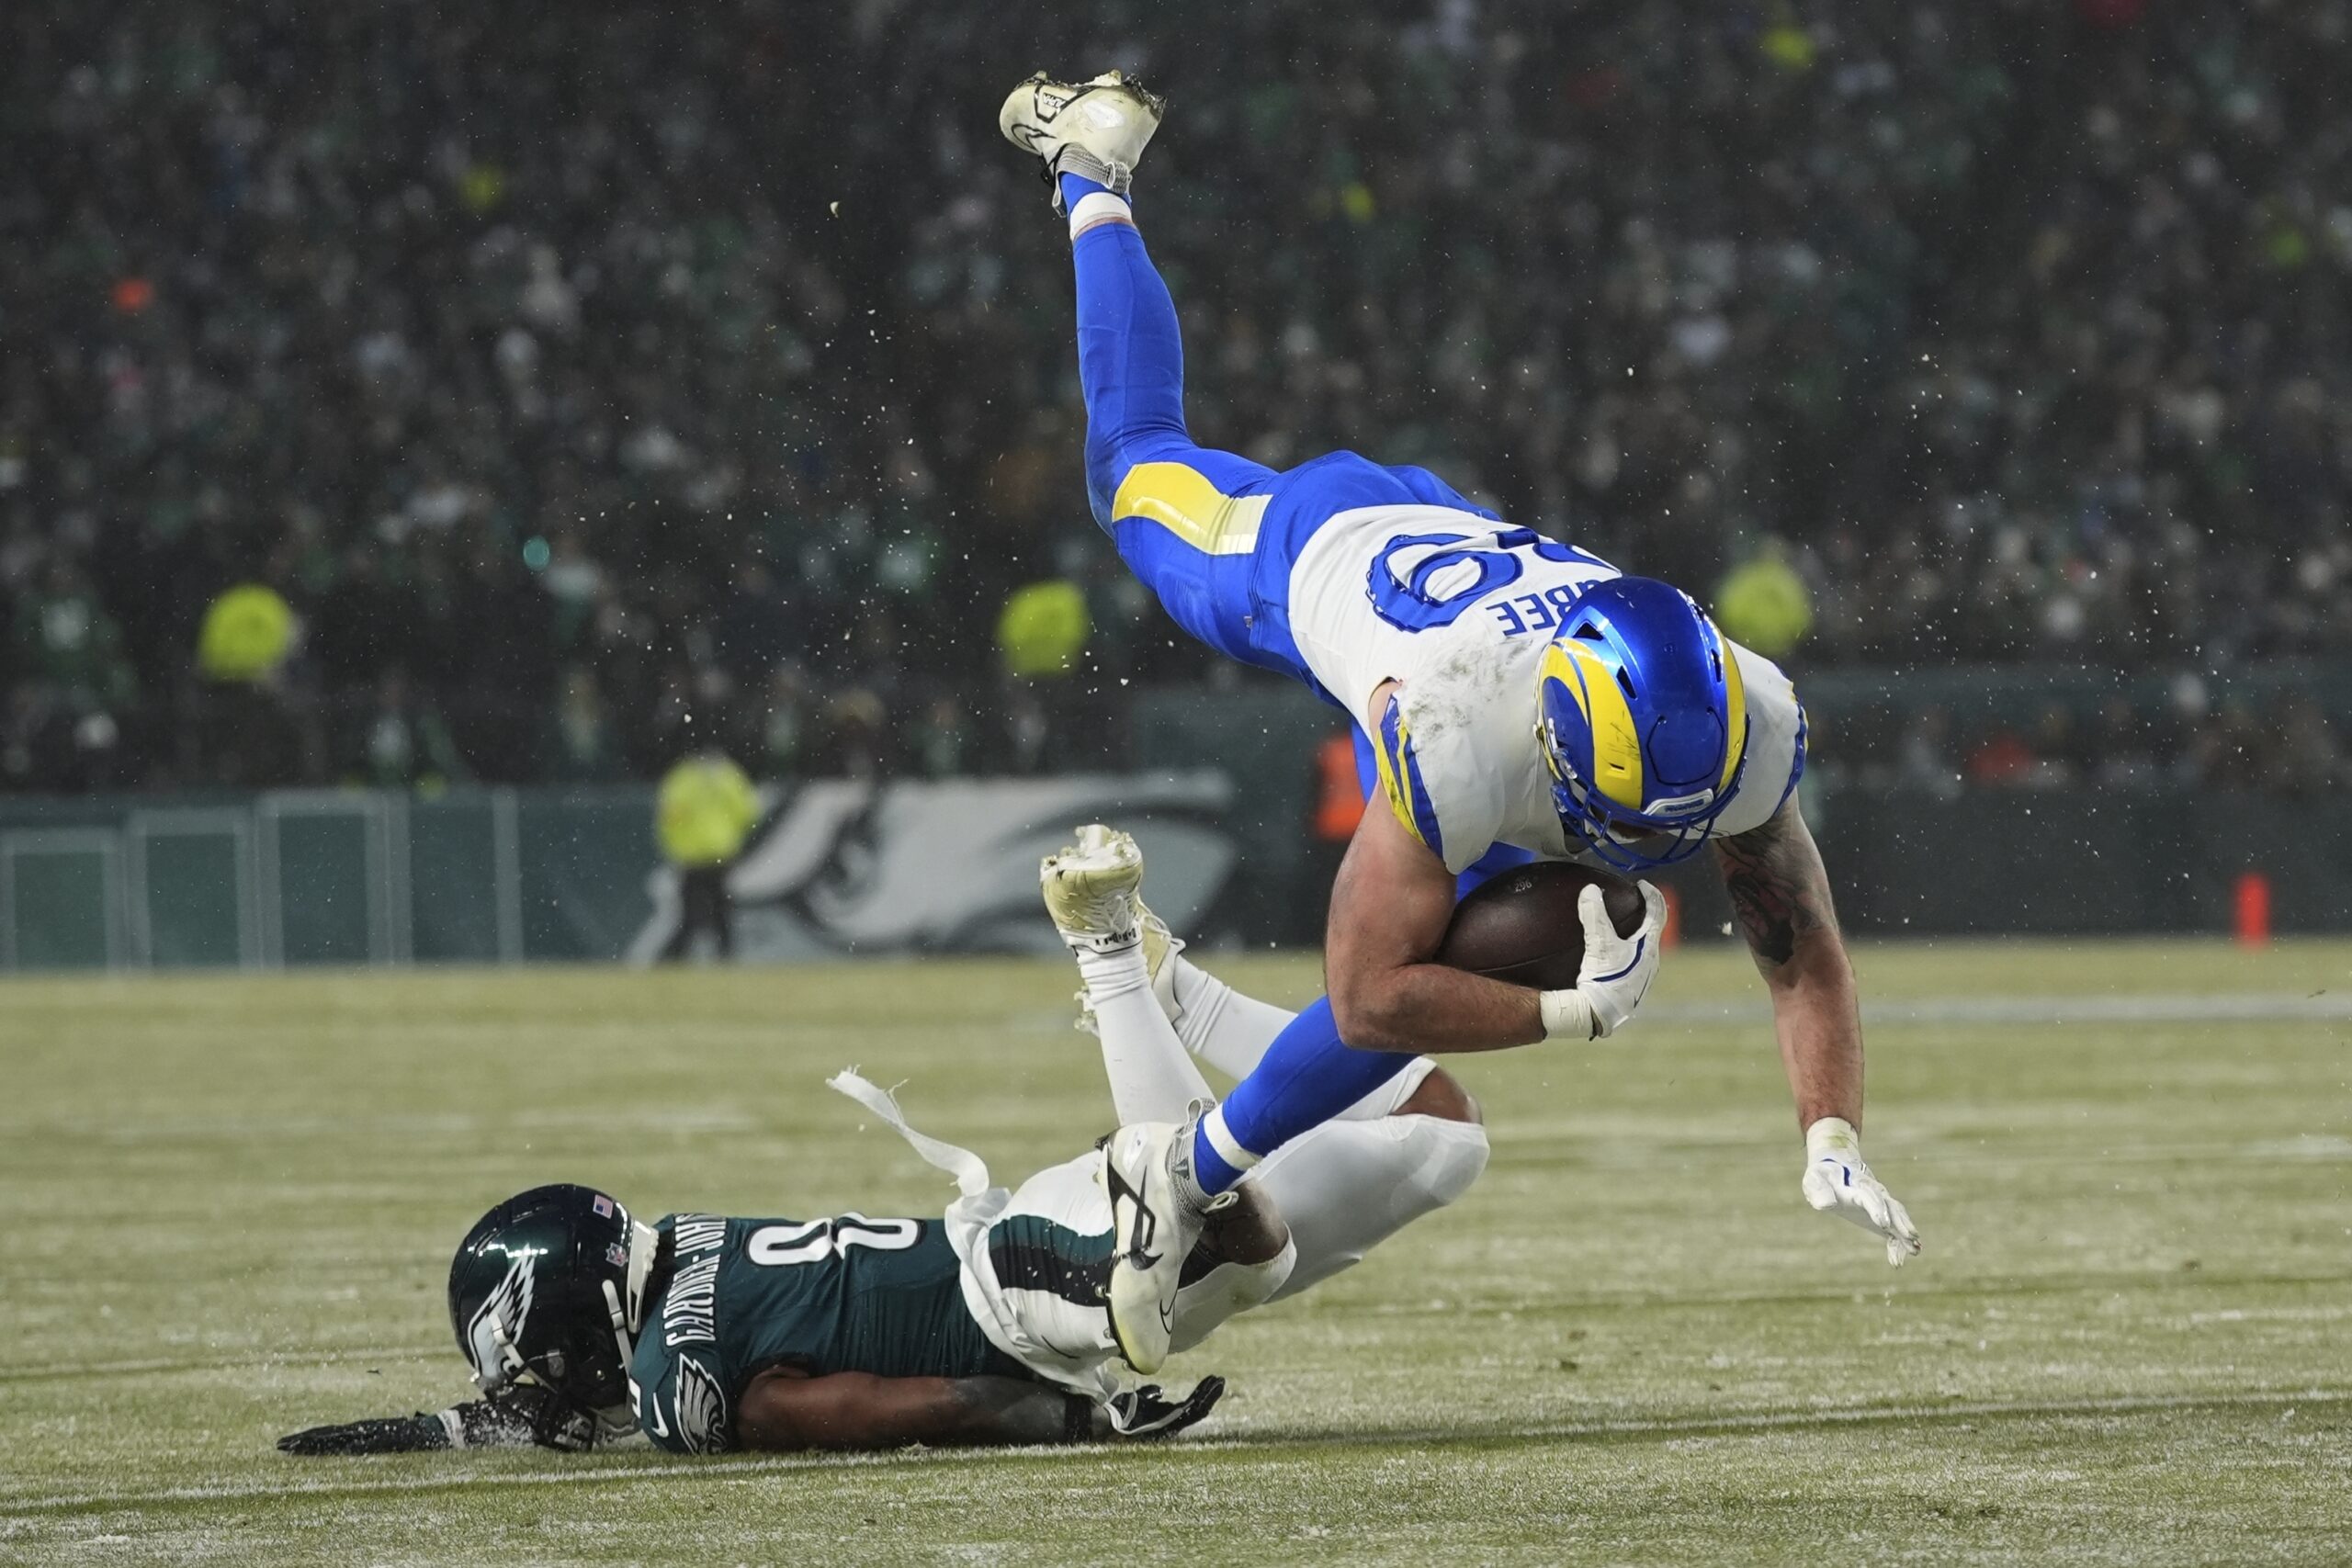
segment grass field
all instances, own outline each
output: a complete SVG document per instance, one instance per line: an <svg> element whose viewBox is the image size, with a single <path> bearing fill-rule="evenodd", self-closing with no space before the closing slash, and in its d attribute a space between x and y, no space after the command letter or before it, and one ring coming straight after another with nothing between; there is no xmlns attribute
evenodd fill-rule
<svg viewBox="0 0 2352 1568"><path fill-rule="evenodd" d="M1069 1030L1069 974L1055 964L957 964L662 975L563 971L20 982L1 986L0 1560L43 1562L2352 1562L2352 945L2037 945L1869 947L1857 955L1872 1002L1870 1156L1923 1228L1926 1256L1898 1273L1863 1235L1804 1209L1799 1149L1751 972L1728 951L1671 959L1643 1025L1613 1043L1507 1053L1463 1069L1489 1109L1496 1160L1464 1202L1307 1297L1239 1323L1193 1360L1235 1385L1201 1440L1153 1450L680 1462L632 1447L586 1458L513 1452L328 1462L281 1458L271 1440L297 1426L447 1404L466 1390L440 1296L454 1241L492 1200L547 1179L602 1183L643 1211L936 1213L946 1183L820 1082L848 1062L895 1082L918 1125L978 1147L1004 1179L1071 1153L1109 1122L1090 1043ZM1263 958L1219 967L1261 995L1309 995L1309 963Z"/></svg>

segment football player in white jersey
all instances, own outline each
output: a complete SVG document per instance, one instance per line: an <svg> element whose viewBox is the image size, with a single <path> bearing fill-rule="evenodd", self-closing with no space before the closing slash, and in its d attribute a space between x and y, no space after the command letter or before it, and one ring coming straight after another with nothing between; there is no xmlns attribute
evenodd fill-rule
<svg viewBox="0 0 2352 1568"><path fill-rule="evenodd" d="M1678 862L1711 845L1772 999L1779 1043L1805 1139L1804 1198L1872 1232L1897 1264L1919 1247L1910 1218L1861 1161L1862 1051L1855 989L1820 858L1792 797L1804 761L1804 718L1787 678L1770 662L1727 641L1688 594L1503 521L1427 472L1338 451L1283 472L1193 442L1183 417L1181 333L1171 299L1146 253L1128 195L1133 169L1163 117L1162 102L1114 72L1075 85L1034 75L1006 98L999 123L1009 141L1038 158L1072 237L1090 504L1124 558L1182 626L1222 653L1301 680L1354 720L1387 809L1367 810L1336 878L1325 945L1329 997L1299 1014L1223 1103L1185 1120L1125 1125L1107 1150L1120 1251L1109 1294L1120 1349L1139 1372L1161 1364L1183 1258L1206 1214L1250 1167L1357 1102L1424 1055L1607 1036L1632 1016L1656 972L1664 901L1645 884L1646 920L1630 939L1612 930L1596 888L1584 895L1585 959L1577 987L1542 993L1433 964L1464 879L1532 859L1587 858L1633 873ZM1099 958L1141 938L1130 930L1100 933Z"/></svg>

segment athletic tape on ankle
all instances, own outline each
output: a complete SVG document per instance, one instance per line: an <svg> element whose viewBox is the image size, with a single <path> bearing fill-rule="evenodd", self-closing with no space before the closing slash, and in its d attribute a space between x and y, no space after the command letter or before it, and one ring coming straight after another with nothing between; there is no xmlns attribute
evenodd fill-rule
<svg viewBox="0 0 2352 1568"><path fill-rule="evenodd" d="M1083 197L1070 209L1069 220L1070 237L1074 240L1088 229L1104 221L1119 221L1133 222L1132 208L1126 200L1106 190L1100 190Z"/></svg>
<svg viewBox="0 0 2352 1568"><path fill-rule="evenodd" d="M1201 1128L1210 1145L1226 1163L1236 1170L1246 1170L1259 1164L1262 1156L1243 1147L1227 1128L1221 1107L1211 1111L1202 1120Z"/></svg>

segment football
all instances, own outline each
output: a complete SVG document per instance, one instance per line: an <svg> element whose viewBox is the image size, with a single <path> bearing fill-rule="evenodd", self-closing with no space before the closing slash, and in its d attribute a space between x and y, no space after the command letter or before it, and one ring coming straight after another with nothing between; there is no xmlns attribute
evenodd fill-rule
<svg viewBox="0 0 2352 1568"><path fill-rule="evenodd" d="M1603 871L1567 863L1538 863L1503 874L1480 886L1460 903L1436 959L1441 964L1536 989L1562 989L1577 985L1584 941L1577 902L1585 886L1600 886L1612 923L1621 935L1632 935L1644 918L1644 899L1634 882Z"/></svg>

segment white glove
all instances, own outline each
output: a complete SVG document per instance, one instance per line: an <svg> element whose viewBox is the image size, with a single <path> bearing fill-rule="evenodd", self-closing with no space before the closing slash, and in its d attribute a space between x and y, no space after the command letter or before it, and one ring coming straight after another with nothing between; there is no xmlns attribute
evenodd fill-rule
<svg viewBox="0 0 2352 1568"><path fill-rule="evenodd" d="M1545 1038L1589 1040L1608 1036L1628 1021L1645 995L1659 965L1666 906L1663 897L1650 883L1638 883L1645 907L1644 921L1632 937L1620 937L1608 914L1600 887L1589 885L1579 893L1577 908L1584 933L1583 956L1577 987L1541 993L1540 1001Z"/></svg>
<svg viewBox="0 0 2352 1568"><path fill-rule="evenodd" d="M1806 1131L1807 1164L1801 1188L1807 1203L1815 1211L1834 1213L1884 1240L1888 1264L1899 1266L1921 1250L1918 1234L1903 1204L1874 1177L1861 1156L1857 1131L1844 1119L1832 1117L1815 1122Z"/></svg>

